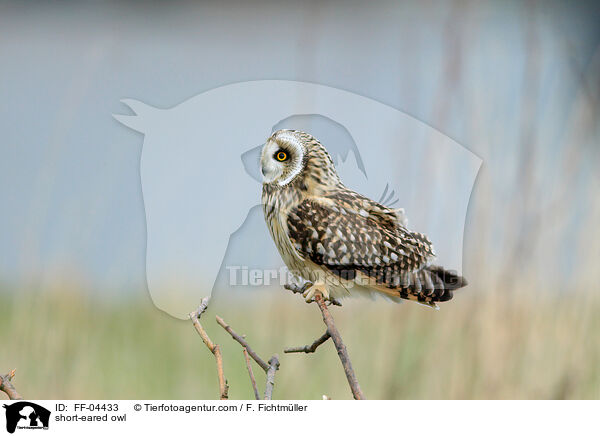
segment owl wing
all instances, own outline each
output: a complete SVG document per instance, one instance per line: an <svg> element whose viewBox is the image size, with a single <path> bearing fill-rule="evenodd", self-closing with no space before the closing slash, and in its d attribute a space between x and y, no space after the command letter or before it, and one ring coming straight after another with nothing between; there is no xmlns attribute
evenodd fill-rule
<svg viewBox="0 0 600 436"><path fill-rule="evenodd" d="M361 198L358 205L356 197L347 199L343 197L334 199L328 197L322 200L306 200L291 211L287 220L290 239L301 256L333 271L346 269L351 276L354 270L363 272L371 277L386 268L399 272L403 271L410 272L423 268L434 255L432 244L424 234L410 232L399 223L394 210L385 208L369 200L365 204Z"/></svg>
<svg viewBox="0 0 600 436"><path fill-rule="evenodd" d="M411 232L402 225L395 210L386 208L375 202L350 191L323 198L306 200L290 211L287 221L290 240L300 256L326 269L344 279L367 278L370 288L392 296L415 300L432 305L437 301L445 301L452 297L451 290L465 285L456 286L461 278L439 267L430 266L430 261L435 257L431 243L425 235Z"/></svg>

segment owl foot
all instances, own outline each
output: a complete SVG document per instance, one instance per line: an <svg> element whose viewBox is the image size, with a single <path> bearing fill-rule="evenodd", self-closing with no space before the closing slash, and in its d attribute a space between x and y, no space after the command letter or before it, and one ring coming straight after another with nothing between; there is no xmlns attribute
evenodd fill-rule
<svg viewBox="0 0 600 436"><path fill-rule="evenodd" d="M325 301L330 301L330 295L328 290L325 285L319 284L314 284L304 291L303 296L308 304L313 301L316 293L320 293Z"/></svg>
<svg viewBox="0 0 600 436"><path fill-rule="evenodd" d="M288 283L284 285L284 288L289 290L293 292L294 293L299 293L304 295L307 289L313 286L312 282L307 281L300 285L296 283Z"/></svg>
<svg viewBox="0 0 600 436"><path fill-rule="evenodd" d="M284 288L289 290L295 293L301 293L308 303L312 302L317 291L322 295L325 301L327 306L333 305L338 306L342 306L341 302L336 299L331 297L325 286L319 287L320 286L315 287L313 283L309 281L305 281L301 286L296 283L288 283L284 285Z"/></svg>

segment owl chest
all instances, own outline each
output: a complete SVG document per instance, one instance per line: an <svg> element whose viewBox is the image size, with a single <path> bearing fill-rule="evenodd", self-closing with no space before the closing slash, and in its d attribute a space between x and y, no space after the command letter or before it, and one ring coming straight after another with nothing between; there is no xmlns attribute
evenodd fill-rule
<svg viewBox="0 0 600 436"><path fill-rule="evenodd" d="M291 270L298 270L302 265L302 259L290 240L288 231L287 218L290 210L298 204L298 199L293 195L286 195L285 192L280 191L273 193L263 193L263 209L266 223L268 227L273 240L281 256L287 267Z"/></svg>

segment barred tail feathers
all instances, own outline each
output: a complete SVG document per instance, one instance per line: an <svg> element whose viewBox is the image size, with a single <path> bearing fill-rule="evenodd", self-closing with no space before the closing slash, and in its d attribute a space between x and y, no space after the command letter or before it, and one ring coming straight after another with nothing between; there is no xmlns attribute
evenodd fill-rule
<svg viewBox="0 0 600 436"><path fill-rule="evenodd" d="M468 284L466 279L455 272L447 270L440 266L428 266L421 270L405 274L402 278L398 287L392 287L379 285L374 287L374 289L390 297L399 297L403 299L410 300L433 307L437 307L436 302L450 301L453 297L453 291L463 287Z"/></svg>

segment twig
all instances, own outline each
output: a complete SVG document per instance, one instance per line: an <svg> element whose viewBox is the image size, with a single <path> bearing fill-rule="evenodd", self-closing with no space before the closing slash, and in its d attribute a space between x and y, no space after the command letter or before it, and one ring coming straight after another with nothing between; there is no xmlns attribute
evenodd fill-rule
<svg viewBox="0 0 600 436"><path fill-rule="evenodd" d="M192 321L193 325L207 347L215 357L219 383L220 395L220 399L224 400L228 399L228 395L229 387L225 378L223 368L223 363L221 351L218 344L213 343L199 321L200 317L207 309L210 297L205 297L196 311L190 313L189 317Z"/></svg>
<svg viewBox="0 0 600 436"><path fill-rule="evenodd" d="M360 387L352 366L347 350L335 325L333 318L329 312L329 311L322 295L318 291L314 298L321 311L323 320L327 327L327 331L331 337L335 345L339 357L352 392L355 399L366 399Z"/></svg>
<svg viewBox="0 0 600 436"><path fill-rule="evenodd" d="M274 381L276 371L278 370L280 365L277 353L270 358L269 362L269 367L266 373L266 385L265 389L264 400L271 400L274 386L275 382Z"/></svg>
<svg viewBox="0 0 600 436"><path fill-rule="evenodd" d="M323 335L316 340L310 345L306 345L301 347L293 347L284 349L284 353L296 353L300 352L309 353L314 353L318 347L327 341L331 336L327 330Z"/></svg>
<svg viewBox="0 0 600 436"><path fill-rule="evenodd" d="M233 339L240 343L245 351L266 373L266 382L264 398L266 400L271 400L274 386L274 380L276 371L278 370L280 365L277 354L272 356L267 363L257 355L257 353L251 348L246 340L240 335L235 332L223 319L216 315L216 322L220 325L231 335ZM255 389L255 397L257 394L257 389ZM249 368L250 368L248 359L247 364Z"/></svg>
<svg viewBox="0 0 600 436"><path fill-rule="evenodd" d="M216 320L218 324L222 326L232 337L235 340L242 345L242 347L246 348L248 353L265 372L267 372L269 368L269 364L267 363L258 356L245 340L243 337L238 334L220 317L216 315Z"/></svg>
<svg viewBox="0 0 600 436"><path fill-rule="evenodd" d="M326 333L311 344L303 347L289 348L283 351L287 353L300 352L309 353L314 351L330 337L333 341L339 357L354 398L357 399L366 399L360 387L352 366L347 350L335 325L333 318L329 312L325 300L320 292L315 292L314 299L318 306L322 314L323 321L327 327ZM313 284L309 282L305 282L301 287L294 284L287 284L283 286L294 293L303 293Z"/></svg>
<svg viewBox="0 0 600 436"><path fill-rule="evenodd" d="M22 400L23 398L16 390L12 383L11 384L12 379L15 375L15 368L8 373L8 374L4 375L0 375L0 390L6 393L6 394L10 400Z"/></svg>
<svg viewBox="0 0 600 436"><path fill-rule="evenodd" d="M215 357L217 367L219 384L220 394L220 400L228 400L228 395L229 387L226 379L224 375L222 355L221 353L220 346L216 343L214 348L213 353Z"/></svg>
<svg viewBox="0 0 600 436"><path fill-rule="evenodd" d="M257 386L253 371L251 365L250 359L246 348L244 346L243 350L242 350L245 358L246 364L251 382L253 388L254 394L256 400L260 400L260 397Z"/></svg>
<svg viewBox="0 0 600 436"><path fill-rule="evenodd" d="M210 300L210 297L205 297L196 311L190 313L189 318L191 319L194 326L204 342L212 353L215 345L211 340L201 325L199 319L203 313L207 310L208 304Z"/></svg>

